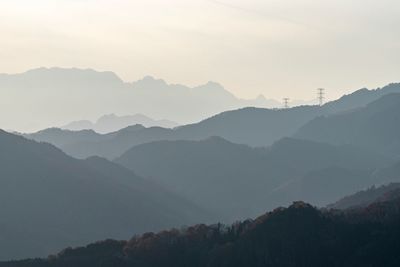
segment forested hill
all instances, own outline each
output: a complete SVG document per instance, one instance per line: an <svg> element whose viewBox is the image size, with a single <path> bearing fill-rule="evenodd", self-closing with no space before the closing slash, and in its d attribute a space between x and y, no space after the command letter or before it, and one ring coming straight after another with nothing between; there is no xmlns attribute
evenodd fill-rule
<svg viewBox="0 0 400 267"><path fill-rule="evenodd" d="M208 266L213 267L284 266L400 266L400 256L398 252L400 245L400 195L394 193L391 197L363 208L341 211L335 210L321 211L303 202L296 202L288 208L279 208L254 220L249 220L229 226L218 224L209 226L198 225L179 230L164 231L156 234L150 233L135 237L128 241L115 241L109 240L74 249L67 249L58 254L47 259L2 263L0 267L99 267L155 267L168 266L181 267L185 266L198 267Z"/></svg>

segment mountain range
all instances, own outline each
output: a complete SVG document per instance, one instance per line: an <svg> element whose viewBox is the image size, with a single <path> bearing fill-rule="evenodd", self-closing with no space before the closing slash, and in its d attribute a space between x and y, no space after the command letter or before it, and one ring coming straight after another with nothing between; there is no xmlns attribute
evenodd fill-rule
<svg viewBox="0 0 400 267"><path fill-rule="evenodd" d="M259 218L228 226L220 224L209 226L204 225L136 236L130 241L106 241L76 249L69 249L45 260L5 263L17 266L96 266L100 263L105 266L159 266L160 262L189 266L256 266L261 259L275 266L289 266L302 261L302 253L317 253L314 264L322 265L323 258L335 266L362 264L361 255L372 261L383 259L371 256L372 251L382 254L380 239L395 246L397 241L389 236L398 234L397 228L399 196L395 185L400 181L399 133L400 84L391 84L381 89L371 90L363 89L321 106L305 106L282 109L272 109L249 107L225 111L196 123L173 127L165 127L137 124L139 120L156 123L147 117L107 115L96 122L76 122L65 127L72 129L49 128L30 134L0 132L0 209L2 213L0 220L3 236L0 240L0 260L45 256L68 246L76 246L107 238L122 239L138 234L196 223L220 222L225 223L251 218L280 206L285 206L297 200L307 201L315 206L333 208L320 210L300 201L286 209L278 209ZM165 92L175 99L183 95L194 101L215 97L216 103L235 98L218 85L209 82L203 89L171 85L149 77L132 84L124 83L112 73L100 73L90 70L41 69L19 75L0 75L0 84L8 88L19 86L14 93L29 89L26 96L35 91L45 106L60 91L70 91L65 103L53 102L63 110L63 104L79 109L81 99L73 98L82 89L88 98L95 86L98 94L93 107L106 109L113 106L108 95L111 87L125 92L119 105L123 107L131 97L129 90L142 94L138 99L151 99L148 88L158 88L157 94L163 97ZM176 110L193 109L175 103ZM388 254L387 263L395 262L393 254ZM334 244L332 248L321 248L321 244ZM310 241L309 250L299 246ZM136 114L132 111L122 113L114 110L115 114ZM378 240L373 238L376 232L382 233ZM276 251L279 246L286 256ZM54 87L61 80L62 88ZM89 128L75 131L74 127ZM355 195L349 195L360 190L364 190ZM329 254L330 249L334 250L336 254ZM307 233L295 235L302 230Z"/></svg>
<svg viewBox="0 0 400 267"><path fill-rule="evenodd" d="M282 104L272 100L267 100L263 95L251 100L239 99L215 82L209 82L203 85L192 87L176 84L168 84L163 80L148 76L134 82L124 82L115 74L111 72L101 72L90 69L62 68L40 68L17 74L0 74L0 124L3 128L19 131L30 132L56 125L64 124L84 118L93 120L105 114L134 114L141 113L153 118L164 118L182 124L191 123L224 111L248 106L265 107L276 107ZM13 119L6 115L13 113Z"/></svg>
<svg viewBox="0 0 400 267"><path fill-rule="evenodd" d="M292 136L319 141L319 138L307 137L299 129L314 119L319 119L331 116L347 116L356 109L367 108L366 105L377 102L376 106L383 105L387 100L391 106L396 105L397 98L390 100L392 97L383 98L393 92L400 92L400 84L391 84L381 89L373 90L363 89L343 97L336 101L327 103L321 107L317 106L309 106L295 107L288 109L278 109L246 108L224 112L194 124L185 125L171 129L156 127L147 128L138 126L129 127L120 131L100 136L94 132L92 140L81 138L84 134L78 131L65 133L54 129L45 130L24 136L37 140L50 142L74 157L83 158L95 155L110 159L114 159L133 146L149 142L161 140L201 140L213 136L219 136L231 142L253 146L268 146L282 138ZM62 135L68 135L68 144L62 141ZM311 130L316 134L321 133L322 129L318 128ZM330 132L334 134L335 130ZM382 96L382 100L378 101Z"/></svg>
<svg viewBox="0 0 400 267"><path fill-rule="evenodd" d="M350 144L371 149L394 157L398 157L400 150L400 93L391 93L383 96L379 99L363 107L343 113L317 117L303 126L295 135L295 137L305 139L334 144Z"/></svg>
<svg viewBox="0 0 400 267"><path fill-rule="evenodd" d="M336 146L308 141L286 138L279 141L267 148L254 148L229 142L219 137L214 137L201 141L159 141L140 145L133 147L114 161L132 170L140 175L158 183L179 194L188 197L201 207L220 215L219 221L231 222L232 220L253 217L268 209L287 204L306 196L313 204L323 206L344 196L371 184L369 177L375 170L387 164L387 159L368 151L350 146ZM304 187L309 189L300 196L298 191Z"/></svg>
<svg viewBox="0 0 400 267"><path fill-rule="evenodd" d="M93 131L65 131L58 129L50 129L24 136L40 141L50 142L63 149L66 153L79 158L85 158L93 155L106 157L148 179L156 182L174 192L192 200L201 207L219 215L218 220L229 221L236 218L244 218L254 216L265 209L289 203L297 199L305 200L315 205L322 206L357 190L380 183L396 181L399 177L392 175L397 166L396 147L399 132L396 125L400 103L400 94L391 92L399 86L390 85L382 89L373 91L362 90L354 94L363 96L360 100L353 95L345 96L339 101L321 106L309 106L278 110L247 108L222 113L196 124L182 126L172 129L157 127L146 128L140 125L130 126L119 131L107 134L99 134ZM340 110L350 104L349 98L366 105L346 110ZM372 96L377 94L381 97L371 102ZM330 141L331 136L339 139L340 142ZM315 123L333 120L321 125ZM284 138L291 135L296 138ZM350 139L342 141L341 137Z"/></svg>
<svg viewBox="0 0 400 267"><path fill-rule="evenodd" d="M57 148L47 143L38 143L0 130L0 208L1 212L0 223L2 235L0 239L0 260L6 260L30 257L42 257L55 252L69 245L77 246L100 239L111 238L120 239L130 235L208 220L209 214L188 200L175 194L119 165L98 157L79 160L69 157Z"/></svg>
<svg viewBox="0 0 400 267"><path fill-rule="evenodd" d="M145 127L153 127L155 126L167 128L173 128L178 126L178 124L174 122L165 119L159 120L155 120L142 114L138 114L130 115L120 116L113 114L109 114L101 117L94 123L89 120L74 121L70 123L61 127L61 129L64 129L73 131L88 130L90 129L96 131L98 133L107 133L114 132L132 125L136 125L139 124Z"/></svg>

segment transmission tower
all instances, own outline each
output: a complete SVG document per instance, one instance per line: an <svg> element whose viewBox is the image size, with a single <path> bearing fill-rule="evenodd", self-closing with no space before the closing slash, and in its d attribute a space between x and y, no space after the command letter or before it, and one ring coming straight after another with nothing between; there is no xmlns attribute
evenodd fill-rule
<svg viewBox="0 0 400 267"><path fill-rule="evenodd" d="M317 91L317 96L319 101L319 105L322 106L325 98L325 89L323 88L318 88Z"/></svg>
<svg viewBox="0 0 400 267"><path fill-rule="evenodd" d="M284 108L289 108L289 102L290 98L283 98Z"/></svg>

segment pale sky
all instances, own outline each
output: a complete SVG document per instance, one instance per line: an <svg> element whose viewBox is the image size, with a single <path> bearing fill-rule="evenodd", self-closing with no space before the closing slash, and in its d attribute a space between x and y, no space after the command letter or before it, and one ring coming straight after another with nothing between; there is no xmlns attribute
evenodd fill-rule
<svg viewBox="0 0 400 267"><path fill-rule="evenodd" d="M317 87L326 87L329 99L365 86L372 88L400 80L400 1L394 0L188 0L0 0L0 72L11 73L22 72L32 68L53 66L89 68L113 71L126 81L133 81L149 75L164 79L170 83L180 83L194 86L211 80L221 83L238 97L251 98L261 93L270 98L313 99Z"/></svg>

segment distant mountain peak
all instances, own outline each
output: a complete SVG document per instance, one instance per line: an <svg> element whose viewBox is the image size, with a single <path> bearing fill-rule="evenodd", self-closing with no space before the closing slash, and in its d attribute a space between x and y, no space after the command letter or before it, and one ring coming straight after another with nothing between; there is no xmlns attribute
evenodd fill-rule
<svg viewBox="0 0 400 267"><path fill-rule="evenodd" d="M167 87L168 85L165 80L161 79L157 79L152 76L148 75L137 81L133 82L133 86L141 89L154 88L159 86L160 87Z"/></svg>
<svg viewBox="0 0 400 267"><path fill-rule="evenodd" d="M35 76L42 76L44 75L50 77L54 76L57 77L64 76L66 77L70 75L79 76L88 78L91 77L97 77L95 78L103 77L103 79L108 79L108 80L120 83L123 82L122 79L117 76L118 75L111 71L99 71L89 68L78 68L74 67L70 68L58 67L38 67L40 68L31 69L25 72L20 74L21 75L25 74Z"/></svg>
<svg viewBox="0 0 400 267"><path fill-rule="evenodd" d="M227 90L219 83L212 81L208 81L207 83L193 88L194 90L205 91L205 90L211 92L219 92L230 96L236 98L232 93Z"/></svg>

